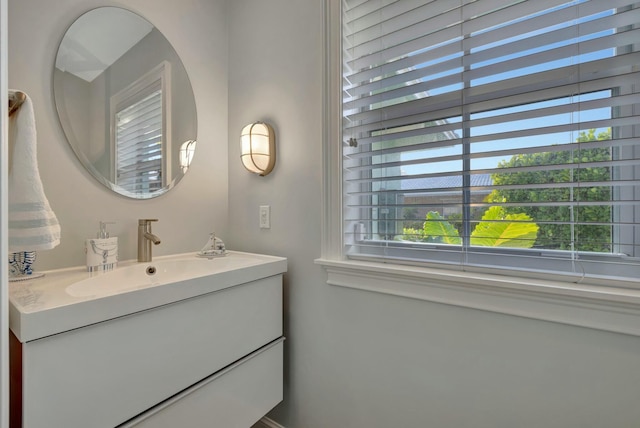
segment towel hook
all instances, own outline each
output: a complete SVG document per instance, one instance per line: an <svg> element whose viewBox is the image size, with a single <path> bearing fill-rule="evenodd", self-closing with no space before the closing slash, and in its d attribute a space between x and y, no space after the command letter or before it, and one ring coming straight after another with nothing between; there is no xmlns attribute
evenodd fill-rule
<svg viewBox="0 0 640 428"><path fill-rule="evenodd" d="M26 93L19 91L9 91L8 97L9 103L9 116L11 116L19 109L26 99Z"/></svg>

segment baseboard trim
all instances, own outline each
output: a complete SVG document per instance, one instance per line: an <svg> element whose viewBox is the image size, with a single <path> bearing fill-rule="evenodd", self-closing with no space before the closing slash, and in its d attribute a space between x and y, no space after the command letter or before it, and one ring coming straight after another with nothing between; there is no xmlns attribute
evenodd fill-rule
<svg viewBox="0 0 640 428"><path fill-rule="evenodd" d="M286 428L267 417L263 417L253 428Z"/></svg>

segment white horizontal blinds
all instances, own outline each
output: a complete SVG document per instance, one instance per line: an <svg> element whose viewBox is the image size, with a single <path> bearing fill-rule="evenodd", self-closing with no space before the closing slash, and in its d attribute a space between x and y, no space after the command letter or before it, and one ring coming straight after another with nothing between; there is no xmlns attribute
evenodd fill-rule
<svg viewBox="0 0 640 428"><path fill-rule="evenodd" d="M343 98L345 243L349 255L442 261L470 265L504 265L514 267L617 276L635 276L635 261L640 255L640 210L636 178L640 173L639 77L640 4L626 0L447 1L375 0L353 3L343 2Z"/></svg>
<svg viewBox="0 0 640 428"><path fill-rule="evenodd" d="M162 188L162 142L163 138L162 99L162 90L158 87L153 90L151 94L121 110L116 113L116 141L117 175L116 183L128 191L135 193L153 192Z"/></svg>

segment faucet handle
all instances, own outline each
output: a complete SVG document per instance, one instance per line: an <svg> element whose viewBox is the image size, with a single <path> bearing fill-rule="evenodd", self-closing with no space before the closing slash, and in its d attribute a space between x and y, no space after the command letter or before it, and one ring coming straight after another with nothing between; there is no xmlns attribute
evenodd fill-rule
<svg viewBox="0 0 640 428"><path fill-rule="evenodd" d="M159 220L157 219L139 219L139 225L142 226L143 226L149 223L150 222L156 222Z"/></svg>

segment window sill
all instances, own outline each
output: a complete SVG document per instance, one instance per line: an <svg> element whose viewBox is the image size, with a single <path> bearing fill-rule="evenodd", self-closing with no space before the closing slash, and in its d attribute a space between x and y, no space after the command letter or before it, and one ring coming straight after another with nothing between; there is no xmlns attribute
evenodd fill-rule
<svg viewBox="0 0 640 428"><path fill-rule="evenodd" d="M331 285L481 310L614 332L640 336L640 290L589 285L497 275L463 272L361 261L317 259L315 263L324 266L328 276L327 283Z"/></svg>

